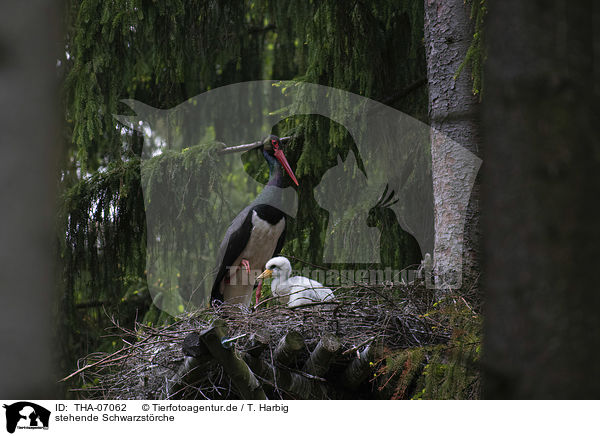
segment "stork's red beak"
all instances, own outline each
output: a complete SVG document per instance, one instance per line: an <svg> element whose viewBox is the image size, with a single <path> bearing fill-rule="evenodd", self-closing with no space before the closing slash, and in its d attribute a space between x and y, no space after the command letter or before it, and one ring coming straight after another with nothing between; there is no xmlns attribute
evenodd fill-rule
<svg viewBox="0 0 600 436"><path fill-rule="evenodd" d="M274 151L274 155L283 167L293 181L298 187L300 185L299 184L286 158L282 150L278 148Z"/></svg>

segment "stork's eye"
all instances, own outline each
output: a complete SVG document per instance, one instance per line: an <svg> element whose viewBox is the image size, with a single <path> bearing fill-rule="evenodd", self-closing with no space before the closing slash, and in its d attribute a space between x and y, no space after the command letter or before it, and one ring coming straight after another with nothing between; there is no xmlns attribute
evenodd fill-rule
<svg viewBox="0 0 600 436"><path fill-rule="evenodd" d="M272 139L271 142L272 145L274 149L275 149L279 148L279 144L277 140Z"/></svg>

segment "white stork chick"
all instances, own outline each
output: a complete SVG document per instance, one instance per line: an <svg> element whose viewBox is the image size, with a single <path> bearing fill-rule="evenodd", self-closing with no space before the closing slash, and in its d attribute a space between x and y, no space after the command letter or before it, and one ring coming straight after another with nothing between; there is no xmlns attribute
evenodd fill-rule
<svg viewBox="0 0 600 436"><path fill-rule="evenodd" d="M332 291L318 282L302 276L298 276L290 277L292 270L291 265L288 259L284 257L275 257L266 262L266 270L256 279L262 279L272 277L271 288L273 295L284 301L288 296L287 307L296 307L310 303L334 300L334 296Z"/></svg>

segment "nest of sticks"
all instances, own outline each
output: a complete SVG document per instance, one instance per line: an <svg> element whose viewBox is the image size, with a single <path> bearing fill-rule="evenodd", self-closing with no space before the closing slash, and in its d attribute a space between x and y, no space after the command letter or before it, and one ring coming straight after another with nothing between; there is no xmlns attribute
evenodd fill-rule
<svg viewBox="0 0 600 436"><path fill-rule="evenodd" d="M406 348L446 343L452 333L443 321L425 315L434 302L433 293L421 284L368 287L356 286L335 290L336 303L314 303L293 309L269 300L249 309L225 304L185 315L167 326L157 327L137 325L135 330L124 328L114 321L114 334L122 340L123 348L111 354L94 353L81 360L79 369L64 380L79 376L82 388L76 389L83 398L104 399L218 399L373 398L373 383L370 379L376 365L389 353Z"/></svg>

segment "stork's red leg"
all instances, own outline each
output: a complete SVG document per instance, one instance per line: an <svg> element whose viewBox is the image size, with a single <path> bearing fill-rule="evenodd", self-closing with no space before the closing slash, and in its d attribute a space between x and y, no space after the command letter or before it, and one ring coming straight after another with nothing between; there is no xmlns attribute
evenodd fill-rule
<svg viewBox="0 0 600 436"><path fill-rule="evenodd" d="M246 259L242 259L241 262L242 267L246 270L247 273L250 273L250 265L248 260Z"/></svg>
<svg viewBox="0 0 600 436"><path fill-rule="evenodd" d="M258 285L256 289L256 304L258 304L261 297L261 293L262 285L263 284L262 280L259 280Z"/></svg>

